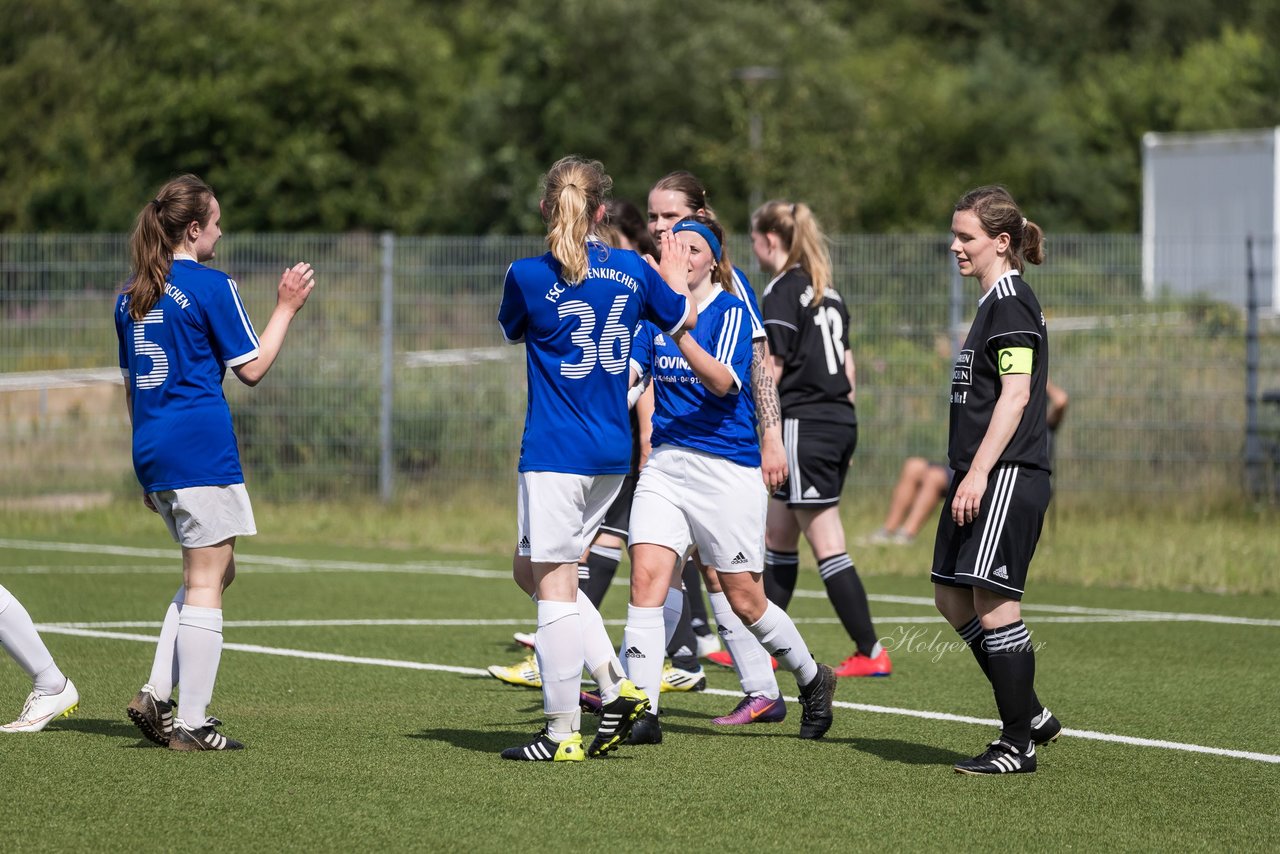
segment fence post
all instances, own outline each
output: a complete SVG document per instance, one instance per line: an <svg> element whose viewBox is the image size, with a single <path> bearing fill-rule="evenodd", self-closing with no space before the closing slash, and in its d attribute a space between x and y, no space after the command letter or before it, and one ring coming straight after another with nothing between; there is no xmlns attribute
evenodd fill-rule
<svg viewBox="0 0 1280 854"><path fill-rule="evenodd" d="M1246 402L1245 457L1245 478L1248 491L1253 498L1260 496L1263 489L1263 477L1258 416L1258 370L1259 366L1258 307L1256 276L1253 247L1253 238L1250 234L1246 239L1246 364L1245 390Z"/></svg>
<svg viewBox="0 0 1280 854"><path fill-rule="evenodd" d="M379 425L379 493L382 504L390 503L393 491L392 446L393 372L394 350L393 346L394 282L393 270L394 258L394 235L389 230L381 234L381 308L380 312L381 334L381 399Z"/></svg>

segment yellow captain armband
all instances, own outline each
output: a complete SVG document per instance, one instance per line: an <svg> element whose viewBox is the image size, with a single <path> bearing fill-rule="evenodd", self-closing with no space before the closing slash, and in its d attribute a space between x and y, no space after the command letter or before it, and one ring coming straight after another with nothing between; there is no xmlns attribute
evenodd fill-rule
<svg viewBox="0 0 1280 854"><path fill-rule="evenodd" d="M1029 348L1017 347L998 350L997 359L998 373L1002 376L1008 374L1032 374L1033 350Z"/></svg>

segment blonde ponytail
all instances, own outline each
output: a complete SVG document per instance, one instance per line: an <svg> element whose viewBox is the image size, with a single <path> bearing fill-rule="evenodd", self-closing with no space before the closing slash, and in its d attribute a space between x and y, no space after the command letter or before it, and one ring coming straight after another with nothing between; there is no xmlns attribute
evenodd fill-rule
<svg viewBox="0 0 1280 854"><path fill-rule="evenodd" d="M612 179L608 176L600 162L572 155L555 162L543 179L542 208L548 224L547 244L551 254L561 263L562 277L569 285L577 285L585 280L590 265L586 249L586 241L592 230L596 211L606 202L612 186Z"/></svg>
<svg viewBox="0 0 1280 854"><path fill-rule="evenodd" d="M752 216L752 230L762 234L777 234L787 252L784 269L799 265L810 278L813 289L812 305L820 305L833 280L832 265L827 239L811 209L805 204L775 200L764 203Z"/></svg>

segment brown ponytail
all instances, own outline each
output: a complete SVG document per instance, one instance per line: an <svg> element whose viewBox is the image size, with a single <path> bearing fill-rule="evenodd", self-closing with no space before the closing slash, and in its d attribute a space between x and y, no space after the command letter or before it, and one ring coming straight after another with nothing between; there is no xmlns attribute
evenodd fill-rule
<svg viewBox="0 0 1280 854"><path fill-rule="evenodd" d="M552 254L561 264L563 280L570 285L580 284L586 277L589 264L586 249L586 240L594 224L594 213L605 203L612 188L612 181L600 162L574 155L570 155L556 162L543 178L542 209L548 224L547 244Z"/></svg>
<svg viewBox="0 0 1280 854"><path fill-rule="evenodd" d="M972 211L978 219L986 235L993 239L1004 232L1010 236L1010 265L1021 273L1025 270L1026 263L1041 265L1045 259L1044 242L1044 233L1040 226L1025 217L1007 189L997 184L974 189L965 194L955 205L954 212Z"/></svg>
<svg viewBox="0 0 1280 854"><path fill-rule="evenodd" d="M188 174L170 180L138 213L130 240L131 276L122 290L129 299L129 315L136 321L141 321L160 299L172 263L173 247L182 245L185 232L191 223L208 225L214 191L196 175Z"/></svg>

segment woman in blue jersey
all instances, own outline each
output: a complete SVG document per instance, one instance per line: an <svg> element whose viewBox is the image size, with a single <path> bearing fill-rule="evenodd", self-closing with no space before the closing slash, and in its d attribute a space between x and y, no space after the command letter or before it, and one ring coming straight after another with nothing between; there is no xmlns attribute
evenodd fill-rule
<svg viewBox="0 0 1280 854"><path fill-rule="evenodd" d="M630 349L635 328L644 317L672 335L696 323L696 310L687 295L687 252L668 236L661 276L634 252L608 247L592 231L603 218L612 182L600 163L572 155L556 162L544 177L540 208L548 226L548 253L514 262L507 271L498 319L507 342L526 344L528 402L518 470L517 547L512 570L518 586L537 600L538 618L535 647L542 684L547 725L530 743L503 750L502 758L532 761L577 761L585 758L580 733L579 687L584 663L599 685L603 705L601 722L587 755L600 756L617 746L648 703L624 678L598 612L579 588L577 565L630 468L631 440L627 402Z"/></svg>
<svg viewBox="0 0 1280 854"><path fill-rule="evenodd" d="M193 174L170 180L138 214L130 242L132 274L116 303L115 316L120 362L133 429L133 463L143 490L143 505L162 516L172 536L182 547L184 582L166 613L150 678L130 704L127 713L148 739L177 751L235 750L244 746L216 731L217 720L207 716L222 649L222 593L235 577L234 548L237 537L257 533L222 383L227 367L246 385L257 386L276 360L294 316L303 307L315 284L311 265L300 262L284 272L278 286L276 308L259 338L242 303L235 280L204 264L213 258L220 235L220 206L211 188ZM181 688L175 720L171 695L181 675Z"/></svg>
<svg viewBox="0 0 1280 854"><path fill-rule="evenodd" d="M722 260L723 233L713 219L697 216L678 221L670 230L689 254L690 295L696 303L700 321L693 331L675 336L656 329L648 359L655 397L651 456L642 471L635 495L629 537L632 566L632 593L624 639L629 674L655 707L633 729L632 743L659 743L662 737L656 714L665 634L664 606L688 551L696 546L705 565L716 573L730 606L752 635L796 677L803 707L801 738L820 738L830 726L835 677L829 667L815 662L787 613L766 600L762 584L764 519L767 497L760 469L761 459L751 387L743 381L751 369L751 330L746 305L726 289L732 285Z"/></svg>

